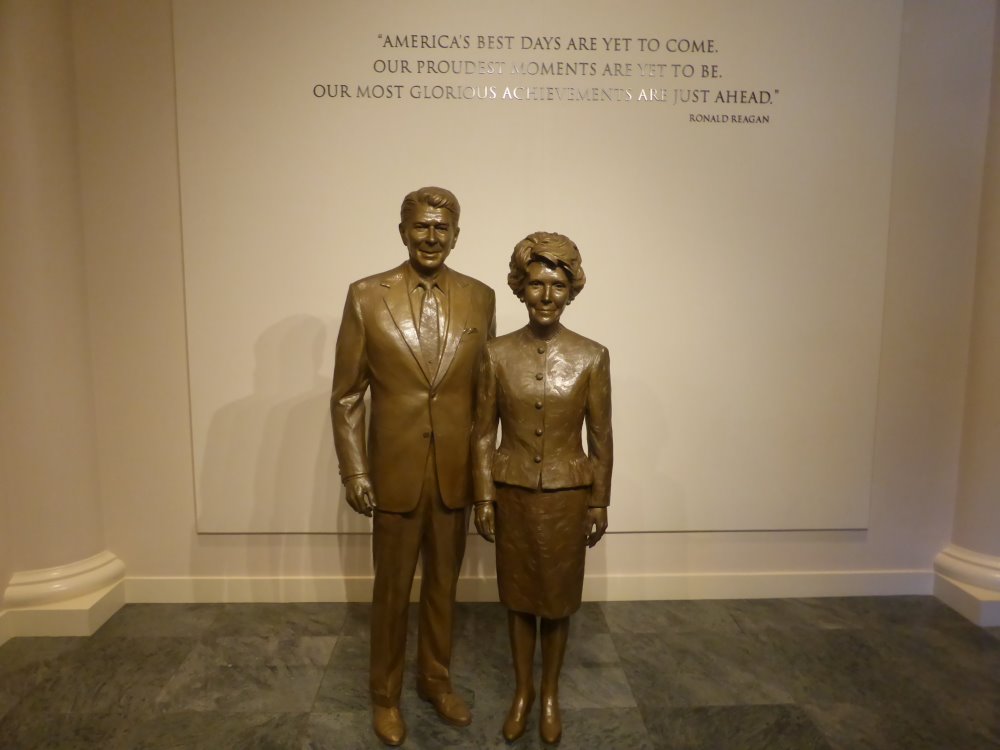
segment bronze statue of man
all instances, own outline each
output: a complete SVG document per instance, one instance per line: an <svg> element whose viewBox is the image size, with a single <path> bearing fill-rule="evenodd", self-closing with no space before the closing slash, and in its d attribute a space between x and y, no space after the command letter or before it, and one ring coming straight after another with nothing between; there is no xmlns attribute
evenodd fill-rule
<svg viewBox="0 0 1000 750"><path fill-rule="evenodd" d="M410 258L398 267L350 284L337 344L331 406L335 445L348 503L357 512L373 517L374 586L371 619L370 685L375 733L388 746L403 743L406 730L399 706L403 673L409 596L418 556L423 560L419 619L417 692L431 703L443 721L464 727L472 721L468 706L452 689L450 667L455 590L464 553L472 495L470 445L478 368L484 344L495 334L495 295L487 286L444 265L459 236L459 202L449 190L426 186L407 195L402 202L399 232ZM366 442L364 393L371 388L371 418Z"/></svg>

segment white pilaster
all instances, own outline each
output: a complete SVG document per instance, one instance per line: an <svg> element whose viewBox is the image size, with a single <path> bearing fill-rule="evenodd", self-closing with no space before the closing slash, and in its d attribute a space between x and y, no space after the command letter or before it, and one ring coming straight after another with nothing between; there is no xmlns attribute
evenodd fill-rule
<svg viewBox="0 0 1000 750"><path fill-rule="evenodd" d="M935 559L935 595L971 620L983 626L1000 624L1000 387L1000 245L1000 20L995 19L993 79L981 202L975 293L970 344L962 448L952 541Z"/></svg>
<svg viewBox="0 0 1000 750"><path fill-rule="evenodd" d="M92 632L110 613L125 569L120 560L105 550L97 466L97 441L84 259L77 138L77 111L70 3L66 0L0 1L0 165L0 362L0 492L4 499L4 547L0 552L0 586L5 586L0 635L81 634Z"/></svg>

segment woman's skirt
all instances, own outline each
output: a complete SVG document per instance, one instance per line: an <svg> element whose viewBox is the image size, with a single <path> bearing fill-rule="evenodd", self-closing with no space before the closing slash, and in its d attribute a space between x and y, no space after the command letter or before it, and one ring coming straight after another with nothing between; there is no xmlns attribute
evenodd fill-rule
<svg viewBox="0 0 1000 750"><path fill-rule="evenodd" d="M498 485L496 508L496 555L499 594L502 603L509 609L551 619L569 616L579 608L581 602L585 563L588 503L591 494L589 487L549 491L534 490L508 485Z"/></svg>

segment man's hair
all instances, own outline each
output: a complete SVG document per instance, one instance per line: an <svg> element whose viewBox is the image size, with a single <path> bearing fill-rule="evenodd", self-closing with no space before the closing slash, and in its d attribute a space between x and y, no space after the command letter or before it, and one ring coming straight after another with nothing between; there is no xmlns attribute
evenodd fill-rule
<svg viewBox="0 0 1000 750"><path fill-rule="evenodd" d="M586 276L582 267L582 259L576 244L566 236L550 232L536 232L529 235L515 246L509 265L508 284L516 296L523 301L524 295L524 286L528 273L528 266L534 262L541 262L553 268L560 268L565 272L570 283L569 301L573 300L583 288L586 282Z"/></svg>
<svg viewBox="0 0 1000 750"><path fill-rule="evenodd" d="M409 215L421 204L437 208L447 208L452 214L455 224L459 223L460 205L455 195L447 189L431 186L427 186L411 192L405 196L402 202L400 212L401 222L405 223Z"/></svg>

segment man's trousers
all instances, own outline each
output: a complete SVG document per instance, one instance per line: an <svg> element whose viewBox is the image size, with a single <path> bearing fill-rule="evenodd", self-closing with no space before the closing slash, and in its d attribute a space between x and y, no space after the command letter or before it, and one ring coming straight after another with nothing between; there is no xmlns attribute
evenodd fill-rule
<svg viewBox="0 0 1000 750"><path fill-rule="evenodd" d="M418 557L423 561L419 615L417 688L422 696L428 697L451 692L450 663L456 587L465 548L469 513L467 507L453 511L444 505L440 495L432 445L428 458L420 498L416 508L408 513L374 512L373 555L375 574L371 621L370 689L373 704L387 707L398 706L402 687L409 598Z"/></svg>

